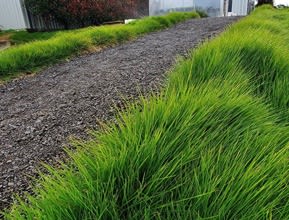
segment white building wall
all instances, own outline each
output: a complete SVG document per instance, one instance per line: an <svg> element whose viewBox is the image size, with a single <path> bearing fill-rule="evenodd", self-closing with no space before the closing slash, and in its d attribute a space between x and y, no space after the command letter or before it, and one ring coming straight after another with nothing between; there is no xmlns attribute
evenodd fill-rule
<svg viewBox="0 0 289 220"><path fill-rule="evenodd" d="M156 15L163 14L171 11L180 10L188 8L193 9L195 5L195 0L150 0L149 3L149 13L151 16Z"/></svg>
<svg viewBox="0 0 289 220"><path fill-rule="evenodd" d="M233 0L232 5L232 12L234 15L238 15L242 16L247 15L248 11L248 0Z"/></svg>
<svg viewBox="0 0 289 220"><path fill-rule="evenodd" d="M195 4L196 8L204 11L210 16L215 17L224 16L224 0L195 0Z"/></svg>
<svg viewBox="0 0 289 220"><path fill-rule="evenodd" d="M22 8L22 1L18 0L0 0L0 29L6 30L9 29L25 29L26 27L26 25Z"/></svg>

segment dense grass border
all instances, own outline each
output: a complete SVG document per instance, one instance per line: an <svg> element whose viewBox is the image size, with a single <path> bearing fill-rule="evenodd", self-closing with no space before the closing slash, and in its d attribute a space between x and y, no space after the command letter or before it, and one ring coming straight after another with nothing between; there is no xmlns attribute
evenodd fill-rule
<svg viewBox="0 0 289 220"><path fill-rule="evenodd" d="M138 104L131 104L126 113L120 113L117 124L110 124L103 131L95 132L95 138L89 142L75 143L78 148L76 153L69 152L72 159L71 164L63 164L63 170L47 167L51 175L42 175L39 186L35 188L36 196L28 196L28 202L18 201L6 215L6 219L235 219L288 219L289 215L289 159L289 107L288 94L289 84L288 39L289 33L288 26L289 14L287 10L278 11L270 7L262 7L247 18L236 24L215 40L205 44L194 52L189 59L181 61L171 74L167 86L160 94L141 99Z"/></svg>
<svg viewBox="0 0 289 220"><path fill-rule="evenodd" d="M6 31L0 32L0 39L4 37L7 37L5 38L9 39L10 43L14 46L18 45L35 41L40 40L47 40L55 36L67 31L60 31L42 32L35 32L31 33L25 30L10 30Z"/></svg>
<svg viewBox="0 0 289 220"><path fill-rule="evenodd" d="M60 32L53 37L47 40L37 41L14 47L11 48L4 51L0 51L0 79L9 78L9 75L15 75L15 73L33 71L35 68L51 64L71 55L87 49L93 46L107 46L111 45L132 39L143 34L169 27L179 22L192 18L200 18L199 14L195 12L175 12L167 15L155 17L148 17L136 21L127 25L93 27L67 32Z"/></svg>

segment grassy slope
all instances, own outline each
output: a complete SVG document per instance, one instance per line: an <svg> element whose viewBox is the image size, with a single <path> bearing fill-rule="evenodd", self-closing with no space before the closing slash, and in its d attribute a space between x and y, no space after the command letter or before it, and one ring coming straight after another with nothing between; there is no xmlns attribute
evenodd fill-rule
<svg viewBox="0 0 289 220"><path fill-rule="evenodd" d="M24 30L18 31L10 30L12 31L4 31L0 32L0 39L5 37L6 35L12 45L18 45L35 41L42 40L47 40L62 32L63 31L45 32L40 32L30 33Z"/></svg>
<svg viewBox="0 0 289 220"><path fill-rule="evenodd" d="M40 32L30 33L26 31L15 31L17 32L13 32L10 37L10 40L13 45L18 45L35 41L42 40L47 40L55 36L56 35L58 35L64 31L43 32Z"/></svg>
<svg viewBox="0 0 289 220"><path fill-rule="evenodd" d="M289 33L288 29L289 11L278 11L268 7L262 7L251 15L232 27L220 37L202 46L188 59L183 61L173 70L166 88L159 96L153 96L129 107L128 112L119 114L119 125L109 124L103 131L94 134L95 140L76 144L79 148L78 153L70 153L73 160L72 164L64 165L62 170L49 169L52 176L43 175L40 188L36 188L36 197L29 196L29 203L22 202L15 204L10 213L6 215L7 219L235 219L288 219L289 215L288 185L289 179L289 135L288 118L289 63L287 59L289 52L288 40Z"/></svg>
<svg viewBox="0 0 289 220"><path fill-rule="evenodd" d="M196 18L200 16L194 12L188 12L186 13L172 13L166 16L145 18L124 26L124 25L93 27L74 31L62 32L55 34L55 36L47 40L36 41L10 48L4 51L0 51L0 80L3 79L9 78L19 72L32 71L36 68L39 67L54 63L64 58L94 46L107 46L125 41L146 33L172 26L172 25L190 18Z"/></svg>

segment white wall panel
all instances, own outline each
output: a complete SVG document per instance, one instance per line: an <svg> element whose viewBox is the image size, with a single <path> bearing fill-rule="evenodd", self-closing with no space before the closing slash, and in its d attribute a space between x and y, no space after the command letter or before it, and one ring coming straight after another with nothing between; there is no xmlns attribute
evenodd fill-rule
<svg viewBox="0 0 289 220"><path fill-rule="evenodd" d="M232 13L234 13L236 15L247 15L248 5L248 0L233 0L232 7Z"/></svg>
<svg viewBox="0 0 289 220"><path fill-rule="evenodd" d="M200 9L206 12L207 12L208 15L214 17L222 16L225 14L223 13L224 7L224 0L195 0L195 4L196 8Z"/></svg>
<svg viewBox="0 0 289 220"><path fill-rule="evenodd" d="M150 15L157 15L166 13L170 11L186 9L187 8L194 8L194 6L195 0L150 0L149 3L149 11Z"/></svg>
<svg viewBox="0 0 289 220"><path fill-rule="evenodd" d="M20 0L0 0L0 28L5 30L10 29L25 29L26 27L22 8Z"/></svg>

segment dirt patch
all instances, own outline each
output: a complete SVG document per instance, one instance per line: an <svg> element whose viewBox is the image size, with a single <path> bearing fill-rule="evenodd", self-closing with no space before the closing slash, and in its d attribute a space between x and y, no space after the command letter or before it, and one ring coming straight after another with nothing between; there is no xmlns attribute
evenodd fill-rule
<svg viewBox="0 0 289 220"><path fill-rule="evenodd" d="M4 34L0 36L0 41L8 41L11 35L12 34Z"/></svg>
<svg viewBox="0 0 289 220"><path fill-rule="evenodd" d="M97 120L105 121L113 118L113 106L121 105L123 97L137 97L140 92L145 93L159 89L163 83L166 75L166 71L174 64L177 55L185 56L190 49L198 45L202 41L219 33L228 25L240 18L234 17L228 18L213 18L190 20L166 30L150 34L131 42L112 48L107 48L100 52L82 56L65 63L60 64L46 70L32 77L22 79L0 86L0 209L7 208L12 201L12 193L22 193L29 190L29 176L35 176L37 167L41 161L51 163L63 156L63 147L70 136L85 137L87 129L98 129Z"/></svg>
<svg viewBox="0 0 289 220"><path fill-rule="evenodd" d="M0 38L0 51L6 49L10 47L11 45L10 41L6 40L1 40Z"/></svg>

